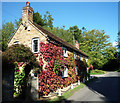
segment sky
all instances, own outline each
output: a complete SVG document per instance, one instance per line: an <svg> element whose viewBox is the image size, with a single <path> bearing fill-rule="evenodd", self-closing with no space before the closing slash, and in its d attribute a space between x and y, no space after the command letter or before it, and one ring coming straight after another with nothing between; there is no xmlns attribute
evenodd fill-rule
<svg viewBox="0 0 120 103"><path fill-rule="evenodd" d="M31 2L31 4L30 4L34 11L37 12L37 11L42 15L44 15L46 11L49 11L53 18L54 18L54 22L53 23L54 27L60 27L65 26L65 29L67 29L71 26L77 25L79 28L80 30L83 26L84 27L88 30L96 29L99 30L104 30L106 35L109 35L110 39L108 40L115 45L117 40L118 26L118 2ZM22 8L26 6L26 3L24 2L2 2L2 23L10 22L10 21L14 22L16 18L17 21L20 18L22 18Z"/></svg>

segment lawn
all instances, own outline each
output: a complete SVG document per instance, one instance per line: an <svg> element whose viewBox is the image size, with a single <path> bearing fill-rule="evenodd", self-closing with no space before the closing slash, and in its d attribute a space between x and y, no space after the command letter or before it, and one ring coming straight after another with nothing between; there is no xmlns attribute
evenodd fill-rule
<svg viewBox="0 0 120 103"><path fill-rule="evenodd" d="M108 73L106 71L95 69L96 70L91 70L90 73L90 75L98 75Z"/></svg>

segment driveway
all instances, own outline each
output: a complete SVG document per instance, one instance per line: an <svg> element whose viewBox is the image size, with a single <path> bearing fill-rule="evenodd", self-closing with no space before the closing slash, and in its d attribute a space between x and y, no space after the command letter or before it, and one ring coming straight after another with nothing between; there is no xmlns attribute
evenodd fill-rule
<svg viewBox="0 0 120 103"><path fill-rule="evenodd" d="M108 101L108 103L114 101L112 102L120 101L120 83L119 85L120 81L120 73L114 72L108 72L107 74L100 76L97 77L99 78L94 81L90 83L86 86L75 93L75 94L68 98L68 101L72 101L70 102L75 101Z"/></svg>

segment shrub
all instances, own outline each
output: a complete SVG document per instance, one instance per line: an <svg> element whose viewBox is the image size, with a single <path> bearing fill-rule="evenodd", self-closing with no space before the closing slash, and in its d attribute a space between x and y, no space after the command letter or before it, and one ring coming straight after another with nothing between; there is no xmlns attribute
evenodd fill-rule
<svg viewBox="0 0 120 103"><path fill-rule="evenodd" d="M22 44L18 45L20 44L15 44L17 45L13 45L8 48L3 54L3 56L7 58L9 60L7 61L13 62L17 61L18 62L28 62L26 63L30 62L28 63L32 62L35 62L36 60L36 58L32 52L29 47L27 47Z"/></svg>
<svg viewBox="0 0 120 103"><path fill-rule="evenodd" d="M8 65L7 68L8 69L4 68L5 69L7 69L2 72L4 72L4 75L6 71L12 71L14 70L14 95L17 95L22 93L24 88L26 85L25 78L25 74L28 70L27 69L34 69L33 68L34 66L38 66L38 63L36 62L36 58L30 49L30 48L27 47L21 44L20 45L18 44L14 45L13 45L6 50L3 54L2 56L3 64L5 64L2 66L6 67L5 65ZM30 68L26 68L26 66L26 65L28 66L29 64L29 67L32 67ZM11 69L11 64L12 65L15 65L13 66L12 67ZM22 68L22 71L20 71L20 68ZM26 71L25 72L25 67L26 69Z"/></svg>

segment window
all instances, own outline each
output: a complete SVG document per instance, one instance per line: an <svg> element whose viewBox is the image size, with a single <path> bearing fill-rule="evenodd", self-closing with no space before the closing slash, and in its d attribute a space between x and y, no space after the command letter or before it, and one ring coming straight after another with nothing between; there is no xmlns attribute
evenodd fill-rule
<svg viewBox="0 0 120 103"><path fill-rule="evenodd" d="M78 75L78 67L77 66L75 67L76 75Z"/></svg>
<svg viewBox="0 0 120 103"><path fill-rule="evenodd" d="M82 55L79 55L79 58L82 62Z"/></svg>
<svg viewBox="0 0 120 103"><path fill-rule="evenodd" d="M88 58L85 58L86 62L88 62Z"/></svg>
<svg viewBox="0 0 120 103"><path fill-rule="evenodd" d="M64 70L63 78L64 77L68 77L68 70L67 66Z"/></svg>
<svg viewBox="0 0 120 103"><path fill-rule="evenodd" d="M76 57L76 52L74 52L74 59L78 59Z"/></svg>
<svg viewBox="0 0 120 103"><path fill-rule="evenodd" d="M20 44L20 42L19 41L16 41L12 44L16 45L14 44Z"/></svg>
<svg viewBox="0 0 120 103"><path fill-rule="evenodd" d="M32 41L32 52L34 53L38 53L39 51L39 38L33 38Z"/></svg>
<svg viewBox="0 0 120 103"><path fill-rule="evenodd" d="M65 47L61 47L63 48L63 55L64 57L68 57L67 53L67 49Z"/></svg>

